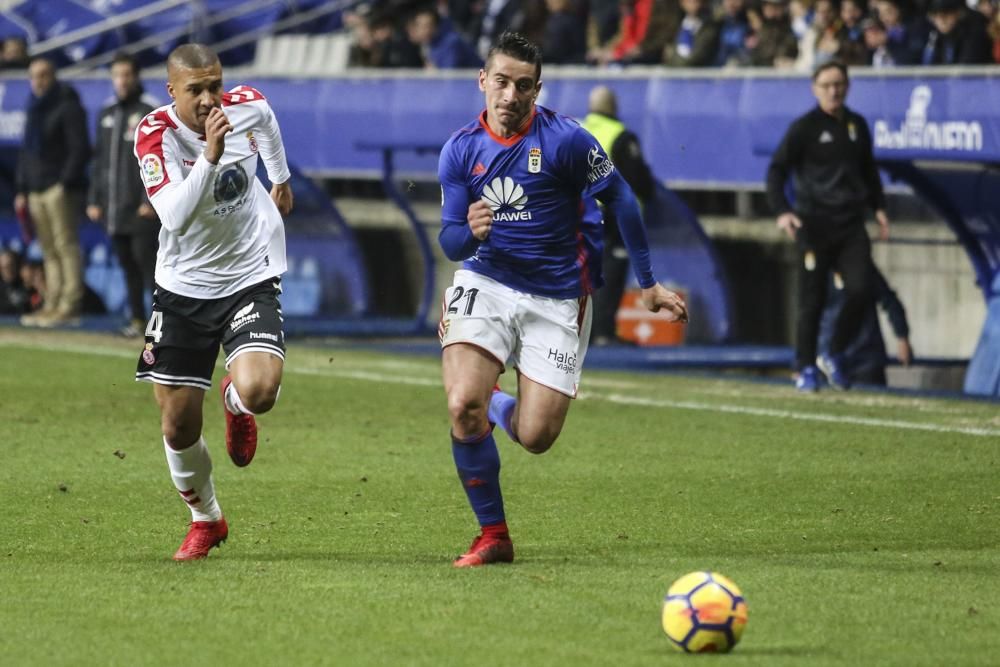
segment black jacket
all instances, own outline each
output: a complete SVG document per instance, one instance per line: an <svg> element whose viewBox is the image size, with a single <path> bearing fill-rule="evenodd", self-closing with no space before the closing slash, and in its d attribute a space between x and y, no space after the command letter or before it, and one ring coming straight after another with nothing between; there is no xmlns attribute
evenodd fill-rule
<svg viewBox="0 0 1000 667"><path fill-rule="evenodd" d="M624 130L615 140L609 153L612 161L639 200L643 204L653 195L656 181L648 165L644 159L637 136L629 130ZM610 247L624 247L624 243L617 223L611 210L605 207L604 211L605 221L605 244Z"/></svg>
<svg viewBox="0 0 1000 667"><path fill-rule="evenodd" d="M867 210L884 208L884 194L873 156L871 135L865 118L845 107L843 117L839 119L824 112L818 106L793 122L772 158L767 174L767 200L777 215L793 209L785 194L785 186L790 175L794 176L795 212L806 221L818 219L840 222L864 219Z"/></svg>
<svg viewBox="0 0 1000 667"><path fill-rule="evenodd" d="M944 34L931 27L922 54L922 64L929 65L992 64L991 42L987 29L987 22L980 12L973 10L965 10L957 25L951 32Z"/></svg>
<svg viewBox="0 0 1000 667"><path fill-rule="evenodd" d="M136 127L145 116L156 107L155 101L144 95L140 87L125 100L117 100L104 107L98 118L94 161L88 203L102 208L108 233L132 235L157 223L138 217L138 207L147 200L138 164L134 154L134 136Z"/></svg>
<svg viewBox="0 0 1000 667"><path fill-rule="evenodd" d="M58 183L62 184L68 189L84 189L86 185L86 169L90 154L90 144L85 111L74 88L57 80L47 93L40 98L30 96L26 119L24 140L19 155L16 174L16 188L18 193L41 192Z"/></svg>

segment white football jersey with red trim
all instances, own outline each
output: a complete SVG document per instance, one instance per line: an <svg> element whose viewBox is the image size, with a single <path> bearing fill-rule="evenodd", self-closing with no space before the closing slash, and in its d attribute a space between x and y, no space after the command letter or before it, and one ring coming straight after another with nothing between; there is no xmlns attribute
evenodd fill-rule
<svg viewBox="0 0 1000 667"><path fill-rule="evenodd" d="M213 299L231 295L248 286L283 273L286 268L284 228L279 210L256 175L258 156L263 159L271 183L285 183L290 177L278 124L268 103L261 93L246 85L223 94L222 108L234 130L225 137L225 151L216 166L204 158L205 137L185 126L172 105L162 106L146 116L136 129L135 152L148 196L162 223L155 276L157 285L177 294L194 298Z"/></svg>

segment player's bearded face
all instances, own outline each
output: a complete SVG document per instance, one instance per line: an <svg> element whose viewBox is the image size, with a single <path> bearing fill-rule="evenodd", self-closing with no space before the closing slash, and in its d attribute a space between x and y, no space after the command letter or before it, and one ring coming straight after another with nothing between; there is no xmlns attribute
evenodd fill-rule
<svg viewBox="0 0 1000 667"><path fill-rule="evenodd" d="M179 68L170 72L167 87L169 93L173 99L179 118L191 129L198 132L204 132L206 119L212 108L221 107L223 87L221 65L217 64L211 67L192 69Z"/></svg>
<svg viewBox="0 0 1000 667"><path fill-rule="evenodd" d="M521 61L503 54L494 54L484 69L480 71L479 84L485 95L487 110L487 119L493 130L502 136L509 136L517 132L529 118L541 86L541 81L536 79L536 68L534 64Z"/></svg>

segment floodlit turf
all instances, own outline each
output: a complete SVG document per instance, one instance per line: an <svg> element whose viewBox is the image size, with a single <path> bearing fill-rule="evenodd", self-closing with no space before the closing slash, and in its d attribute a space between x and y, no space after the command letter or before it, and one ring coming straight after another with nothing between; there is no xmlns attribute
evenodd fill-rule
<svg viewBox="0 0 1000 667"><path fill-rule="evenodd" d="M798 396L790 387L666 375L589 374L559 444L542 458L521 451L498 432L506 504L517 552L515 565L456 571L449 563L475 535L474 524L451 463L446 413L436 359L362 353L342 347L291 346L281 398L274 412L261 418L260 446L252 466L238 470L227 460L218 393L208 394L205 435L215 459L217 492L231 527L230 540L204 562L177 564L169 559L184 535L188 514L167 475L151 388L131 380L139 345L95 336L0 331L0 494L0 663L7 665L665 665L723 661L728 665L991 665L1000 663L1000 422L995 404L856 393ZM712 569L735 579L749 602L749 623L741 645L729 656L708 659L675 653L659 628L659 603L672 579L695 569Z"/></svg>

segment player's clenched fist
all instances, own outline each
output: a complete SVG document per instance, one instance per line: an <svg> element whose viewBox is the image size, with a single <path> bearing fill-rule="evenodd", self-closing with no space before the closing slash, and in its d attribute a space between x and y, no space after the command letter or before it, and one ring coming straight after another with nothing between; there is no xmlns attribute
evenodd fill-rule
<svg viewBox="0 0 1000 667"><path fill-rule="evenodd" d="M206 146L204 152L206 159L213 164L217 164L223 154L225 147L225 135L233 129L228 119L223 111L220 108L216 107L211 109L205 122L205 130Z"/></svg>
<svg viewBox="0 0 1000 667"><path fill-rule="evenodd" d="M681 296L659 284L655 284L649 288L641 289L641 301L647 309L653 312L659 312L662 308L672 313L671 321L688 322L688 313L686 304Z"/></svg>
<svg viewBox="0 0 1000 667"><path fill-rule="evenodd" d="M489 235L492 225L493 213L491 208L480 199L469 206L467 218L473 236L481 241L486 239Z"/></svg>

